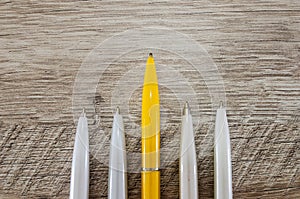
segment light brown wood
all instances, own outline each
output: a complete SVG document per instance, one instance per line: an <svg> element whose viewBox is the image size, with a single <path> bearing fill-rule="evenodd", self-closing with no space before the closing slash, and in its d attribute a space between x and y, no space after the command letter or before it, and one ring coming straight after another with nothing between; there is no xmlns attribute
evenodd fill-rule
<svg viewBox="0 0 300 199"><path fill-rule="evenodd" d="M117 33L134 28L153 26L166 27L180 32L197 41L205 49L215 62L223 79L226 93L228 116L231 134L234 198L300 198L299 155L300 132L299 127L300 93L300 41L300 2L295 0L249 1L244 0L236 1L207 0L203 1L155 1L151 3L142 1L30 1L2 0L0 4L0 183L0 198L68 198L72 154L75 131L72 108L73 86L78 71L83 61L98 44ZM126 53L125 63L119 59L113 61L101 78L94 98L96 114L101 118L99 125L93 123L94 114L88 111L91 128L91 146L93 150L91 155L90 184L90 198L107 198L107 184L109 144L113 109L111 105L112 92L123 74L134 67L145 63L144 57L148 49L144 49L139 52ZM200 198L213 198L213 139L212 132L215 112L211 107L209 94L202 76L193 69L189 70L189 64L168 52L157 50L156 55L161 64L177 67L188 80L198 97L199 108L193 112L208 120L195 126L197 152L198 160ZM166 148L162 155L164 166L161 173L161 198L179 198L178 160L180 120L181 102L168 87L161 86L160 90L164 116L168 125L162 129L162 147ZM140 122L141 86L133 92L128 100L129 112L122 110L124 115L129 167L128 180L129 198L140 198L140 175L138 171L141 158L137 155L140 151L140 141L137 135L129 132L138 132L137 126ZM166 80L175 81L165 73ZM144 75L137 71L136 76ZM178 92L185 92L179 88Z"/></svg>

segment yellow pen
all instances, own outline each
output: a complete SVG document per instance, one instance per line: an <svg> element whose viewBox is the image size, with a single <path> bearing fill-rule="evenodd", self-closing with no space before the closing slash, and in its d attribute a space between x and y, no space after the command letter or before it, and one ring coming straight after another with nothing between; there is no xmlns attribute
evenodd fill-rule
<svg viewBox="0 0 300 199"><path fill-rule="evenodd" d="M142 199L160 199L160 173L159 169L160 167L160 107L158 85L155 65L152 53L150 53L147 61L145 73L144 77L144 81L142 99L142 119L141 117L142 125L142 170L141 174L142 182Z"/></svg>

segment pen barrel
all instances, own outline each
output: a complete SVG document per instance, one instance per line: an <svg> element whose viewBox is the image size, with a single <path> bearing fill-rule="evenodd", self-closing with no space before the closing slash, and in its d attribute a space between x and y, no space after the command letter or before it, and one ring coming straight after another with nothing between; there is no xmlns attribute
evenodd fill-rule
<svg viewBox="0 0 300 199"><path fill-rule="evenodd" d="M214 176L215 199L232 199L232 176L231 155L230 138L229 133L229 129L227 119L226 112L224 108L219 108L217 111L215 130L214 164L215 175Z"/></svg>
<svg viewBox="0 0 300 199"><path fill-rule="evenodd" d="M70 199L86 199L88 198L89 190L89 139L87 119L86 117L80 117L78 122L75 139L72 164L71 178L70 187Z"/></svg>
<svg viewBox="0 0 300 199"><path fill-rule="evenodd" d="M142 199L160 199L160 174L159 170L160 164L160 109L159 94L156 70L153 57L150 55L147 61L144 79L143 93L142 98L142 127L142 170L141 174L142 180Z"/></svg>
<svg viewBox="0 0 300 199"><path fill-rule="evenodd" d="M191 114L188 113L182 117L181 135L180 152L180 199L198 199L198 175L197 170L196 151L194 137L192 118Z"/></svg>
<svg viewBox="0 0 300 199"><path fill-rule="evenodd" d="M159 199L160 197L160 171L142 171L141 175L142 179L142 199Z"/></svg>
<svg viewBox="0 0 300 199"><path fill-rule="evenodd" d="M147 109L150 111L145 111L143 107L143 115L144 115L142 123L142 168L149 169L158 169L160 166L160 123L159 119L160 117L159 108L159 104L153 104L150 109Z"/></svg>
<svg viewBox="0 0 300 199"><path fill-rule="evenodd" d="M145 83L143 88L142 109L142 168L158 169L160 166L160 115L159 98L158 87L157 83Z"/></svg>
<svg viewBox="0 0 300 199"><path fill-rule="evenodd" d="M156 81L156 83L150 82L152 83L144 83L142 102L142 168L149 169L158 169L160 166L160 109L159 98L158 85Z"/></svg>
<svg viewBox="0 0 300 199"><path fill-rule="evenodd" d="M122 115L118 114L117 112L114 116L113 126L111 140L110 149L109 172L109 180L108 199L127 199L127 176L126 172L127 168L126 151L125 140L124 128Z"/></svg>

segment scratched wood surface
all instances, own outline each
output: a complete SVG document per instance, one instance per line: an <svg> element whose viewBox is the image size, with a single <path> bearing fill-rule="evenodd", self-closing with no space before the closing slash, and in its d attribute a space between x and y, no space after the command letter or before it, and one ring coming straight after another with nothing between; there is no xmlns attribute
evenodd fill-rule
<svg viewBox="0 0 300 199"><path fill-rule="evenodd" d="M74 84L78 70L89 53L103 41L117 33L134 28L153 26L164 27L183 33L200 44L208 53L216 64L222 77L226 94L228 117L231 133L234 198L300 198L299 154L300 138L299 122L300 100L300 0L238 1L222 0L188 1L155 1L151 2L137 1L74 1L0 0L0 179L0 198L68 198L72 151L75 133L74 110L72 104ZM124 73L136 65L143 65L146 51L127 53L127 61L114 60L100 78L94 101L96 113L88 112L91 133L90 198L107 198L107 184L109 144L113 109L112 103L113 91ZM211 107L209 93L201 76L197 72L189 69L188 63L167 52L157 50L157 61L165 65L174 65L185 76L198 97L199 110L194 110L194 114L207 119L195 125L199 177L199 198L213 198L213 151L212 132L215 112ZM178 158L181 102L176 93L185 90L173 90L161 85L162 114L166 119L165 126L162 130L163 163L161 185L161 198L179 198ZM128 159L128 180L129 198L140 198L140 141L137 134L140 114L141 86L133 91L128 102L129 110L124 112ZM160 75L171 83L175 78ZM138 70L133 76L142 76Z"/></svg>

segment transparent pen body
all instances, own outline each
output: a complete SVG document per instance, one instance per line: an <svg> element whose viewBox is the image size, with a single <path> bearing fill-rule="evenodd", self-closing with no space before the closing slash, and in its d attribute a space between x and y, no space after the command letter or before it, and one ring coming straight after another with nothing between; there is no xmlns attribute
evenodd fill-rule
<svg viewBox="0 0 300 199"><path fill-rule="evenodd" d="M180 190L180 199L198 199L198 178L197 167L196 152L193 127L192 118L190 111L187 104L186 105L183 112L181 128L181 132L180 153Z"/></svg>
<svg viewBox="0 0 300 199"><path fill-rule="evenodd" d="M88 127L87 118L86 118L84 113L83 113L78 122L75 139L75 140L72 163L71 179L70 186L70 199L86 199L88 198L89 190L89 140Z"/></svg>
<svg viewBox="0 0 300 199"><path fill-rule="evenodd" d="M127 199L127 166L126 151L125 138L123 120L122 115L120 115L118 109L114 116L112 133L111 138L110 150L109 171L109 183L108 198L111 199Z"/></svg>
<svg viewBox="0 0 300 199"><path fill-rule="evenodd" d="M225 108L220 107L217 111L215 127L214 156L214 179L215 199L232 199L232 177L231 154L231 149L229 131L228 123Z"/></svg>

